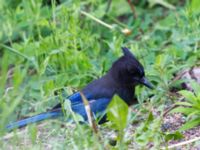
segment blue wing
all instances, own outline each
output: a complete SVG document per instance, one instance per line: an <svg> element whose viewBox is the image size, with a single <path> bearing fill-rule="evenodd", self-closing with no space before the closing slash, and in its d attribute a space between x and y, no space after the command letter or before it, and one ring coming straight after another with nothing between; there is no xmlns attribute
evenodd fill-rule
<svg viewBox="0 0 200 150"><path fill-rule="evenodd" d="M83 103L82 98L80 92L77 92L67 97L66 93L64 92L63 91L62 96L63 98L68 97L64 100L69 100L71 104L71 105L75 105L78 104ZM92 96L91 94L85 94L84 92L84 95L87 99L89 102L91 100ZM61 103L58 104L51 109L54 110L60 108L61 108Z"/></svg>
<svg viewBox="0 0 200 150"><path fill-rule="evenodd" d="M100 115L104 114L104 112L106 109L106 108L110 101L110 99L106 98L99 98L101 99L94 100L90 100L89 102L92 113L97 117L102 116ZM71 107L74 112L77 113L83 117L86 122L87 120L87 115L85 109L85 107L83 103L78 103L80 104L72 105Z"/></svg>
<svg viewBox="0 0 200 150"><path fill-rule="evenodd" d="M84 95L87 99L89 102L92 113L97 117L98 117L104 114L104 112L111 99L110 98L106 98L92 99L92 95L90 94L85 94L84 92ZM87 115L85 109L85 107L83 103L82 98L79 92L77 92L67 98L69 99L71 103L71 107L74 112L77 113L83 117L86 122L87 120Z"/></svg>
<svg viewBox="0 0 200 150"><path fill-rule="evenodd" d="M77 92L73 94L69 96L68 95L68 98L64 92L63 94L63 98L64 96L65 98L66 96L68 100L70 100L70 101L72 105L82 103L83 102L82 99L80 92ZM89 93L85 94L84 92L84 95L87 99L89 101L93 98L94 99L92 95L93 94L87 94Z"/></svg>

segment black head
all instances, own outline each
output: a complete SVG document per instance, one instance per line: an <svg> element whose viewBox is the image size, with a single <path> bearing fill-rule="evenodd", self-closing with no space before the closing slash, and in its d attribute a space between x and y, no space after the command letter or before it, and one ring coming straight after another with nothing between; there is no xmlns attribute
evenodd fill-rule
<svg viewBox="0 0 200 150"><path fill-rule="evenodd" d="M114 62L112 67L110 71L111 71L113 78L122 84L127 85L133 85L142 84L148 87L149 88L153 88L152 86L145 77L145 74L144 69L142 65L136 58L129 50L128 48L122 47L122 52L123 50L124 55L118 59L118 60Z"/></svg>

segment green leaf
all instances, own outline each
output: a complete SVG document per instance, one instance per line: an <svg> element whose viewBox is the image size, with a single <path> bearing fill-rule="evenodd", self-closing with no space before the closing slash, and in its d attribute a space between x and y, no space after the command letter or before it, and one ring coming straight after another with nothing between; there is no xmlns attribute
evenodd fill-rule
<svg viewBox="0 0 200 150"><path fill-rule="evenodd" d="M183 107L179 107L174 109L169 113L174 113L178 112L182 113L186 115L188 115L194 111L196 109L193 108Z"/></svg>
<svg viewBox="0 0 200 150"><path fill-rule="evenodd" d="M38 132L37 128L35 124L32 125L28 127L30 128L28 128L30 136L32 143L35 143L37 136L37 132Z"/></svg>
<svg viewBox="0 0 200 150"><path fill-rule="evenodd" d="M190 92L192 91L183 90L178 92L185 97L193 106L198 107L200 106L200 99L199 101L198 97L195 96L194 93ZM198 88L197 86L196 88Z"/></svg>
<svg viewBox="0 0 200 150"><path fill-rule="evenodd" d="M193 102L196 98L192 92L185 90L180 91L178 92L183 96L189 101L193 103Z"/></svg>
<svg viewBox="0 0 200 150"><path fill-rule="evenodd" d="M193 108L193 110L188 116L187 114L187 118L194 118L194 117L199 115L200 113L199 109L195 108Z"/></svg>
<svg viewBox="0 0 200 150"><path fill-rule="evenodd" d="M182 131L190 129L199 125L200 123L200 119L198 118L190 121L189 121L186 123L180 128L179 127L179 131Z"/></svg>
<svg viewBox="0 0 200 150"><path fill-rule="evenodd" d="M150 112L148 117L146 123L148 123L152 122L154 118L152 112Z"/></svg>
<svg viewBox="0 0 200 150"><path fill-rule="evenodd" d="M184 137L183 134L182 135L179 131L175 131L177 132L167 134L166 136L165 134L165 139L166 141L175 140L179 140L183 138Z"/></svg>
<svg viewBox="0 0 200 150"><path fill-rule="evenodd" d="M192 80L191 83L192 88L194 91L194 92L197 96L200 95L200 89L199 91L200 87L200 86L196 81Z"/></svg>
<svg viewBox="0 0 200 150"><path fill-rule="evenodd" d="M191 9L193 13L199 13L200 11L200 1L198 0L192 0L190 4L190 9Z"/></svg>
<svg viewBox="0 0 200 150"><path fill-rule="evenodd" d="M177 102L176 105L188 106L191 107L192 105L190 103L186 102Z"/></svg>
<svg viewBox="0 0 200 150"><path fill-rule="evenodd" d="M126 128L127 124L128 112L128 106L119 96L115 95L114 96L111 101L107 108L107 114L108 120L112 122L113 126L114 129L119 130L124 130L122 129Z"/></svg>

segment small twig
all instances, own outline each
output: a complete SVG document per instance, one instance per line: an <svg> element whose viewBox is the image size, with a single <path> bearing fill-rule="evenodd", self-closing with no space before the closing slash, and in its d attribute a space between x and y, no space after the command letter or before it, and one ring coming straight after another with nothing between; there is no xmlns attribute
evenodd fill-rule
<svg viewBox="0 0 200 150"><path fill-rule="evenodd" d="M80 94L82 98L82 100L84 104L87 116L88 117L88 121L90 125L93 130L93 131L95 134L100 143L104 144L103 143L102 139L99 133L98 132L98 127L97 126L91 110L90 106L88 101L82 92L80 92ZM103 148L106 150L110 149L106 146Z"/></svg>
<svg viewBox="0 0 200 150"><path fill-rule="evenodd" d="M80 11L81 13L82 14L90 18L104 26L110 29L114 29L114 27L113 26L106 23L99 19L84 11Z"/></svg>
<svg viewBox="0 0 200 150"><path fill-rule="evenodd" d="M98 129L96 124L95 121L95 120L92 113L88 100L86 98L83 93L80 92L82 99L83 102L85 107L86 112L88 119L89 124L93 130L95 134L96 133L97 134L98 133Z"/></svg>
<svg viewBox="0 0 200 150"><path fill-rule="evenodd" d="M115 29L115 26L109 25L111 24L106 23L103 21L99 19L88 13L84 11L80 11L81 13L82 14L90 18L100 24L110 29L111 30ZM127 36L131 34L133 32L127 28L123 28L119 27L121 32L122 33Z"/></svg>
<svg viewBox="0 0 200 150"><path fill-rule="evenodd" d="M182 76L188 72L188 70L184 70L184 71L177 75L172 81L173 82L177 80L180 80Z"/></svg>
<svg viewBox="0 0 200 150"><path fill-rule="evenodd" d="M136 13L134 4L130 1L132 0L127 0L128 3L131 9L133 14L133 18L136 19L137 18L137 14Z"/></svg>
<svg viewBox="0 0 200 150"><path fill-rule="evenodd" d="M164 117L173 109L181 105L173 104L171 107L164 111L163 115L162 116ZM183 97L178 100L181 101L185 98Z"/></svg>
<svg viewBox="0 0 200 150"><path fill-rule="evenodd" d="M163 0L154 0L154 2L150 5L151 7L156 4L160 4L160 5L165 7L169 9L175 10L176 8L176 7L169 3Z"/></svg>
<svg viewBox="0 0 200 150"><path fill-rule="evenodd" d="M164 111L163 115L161 116L165 117L170 111L178 106L179 105L173 104L171 107Z"/></svg>
<svg viewBox="0 0 200 150"><path fill-rule="evenodd" d="M185 141L175 144L171 145L167 147L161 147L161 149L171 149L181 146L192 143L196 141L200 140L200 137L195 137L195 138Z"/></svg>

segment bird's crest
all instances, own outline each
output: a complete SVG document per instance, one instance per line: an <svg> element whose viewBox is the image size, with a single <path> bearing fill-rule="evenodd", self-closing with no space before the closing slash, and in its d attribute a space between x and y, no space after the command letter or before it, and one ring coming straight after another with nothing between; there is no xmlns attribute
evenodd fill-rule
<svg viewBox="0 0 200 150"><path fill-rule="evenodd" d="M129 64L129 67L131 67L135 69L137 69L137 70L142 76L144 74L144 70L142 65L141 64L136 58L132 52L131 54L131 52L128 48L124 47L122 47L122 52L123 50L124 57L129 58L125 60L128 60Z"/></svg>
<svg viewBox="0 0 200 150"><path fill-rule="evenodd" d="M124 47L122 47L122 50L124 54L124 56L131 57L135 59L137 58L132 54L128 48Z"/></svg>

